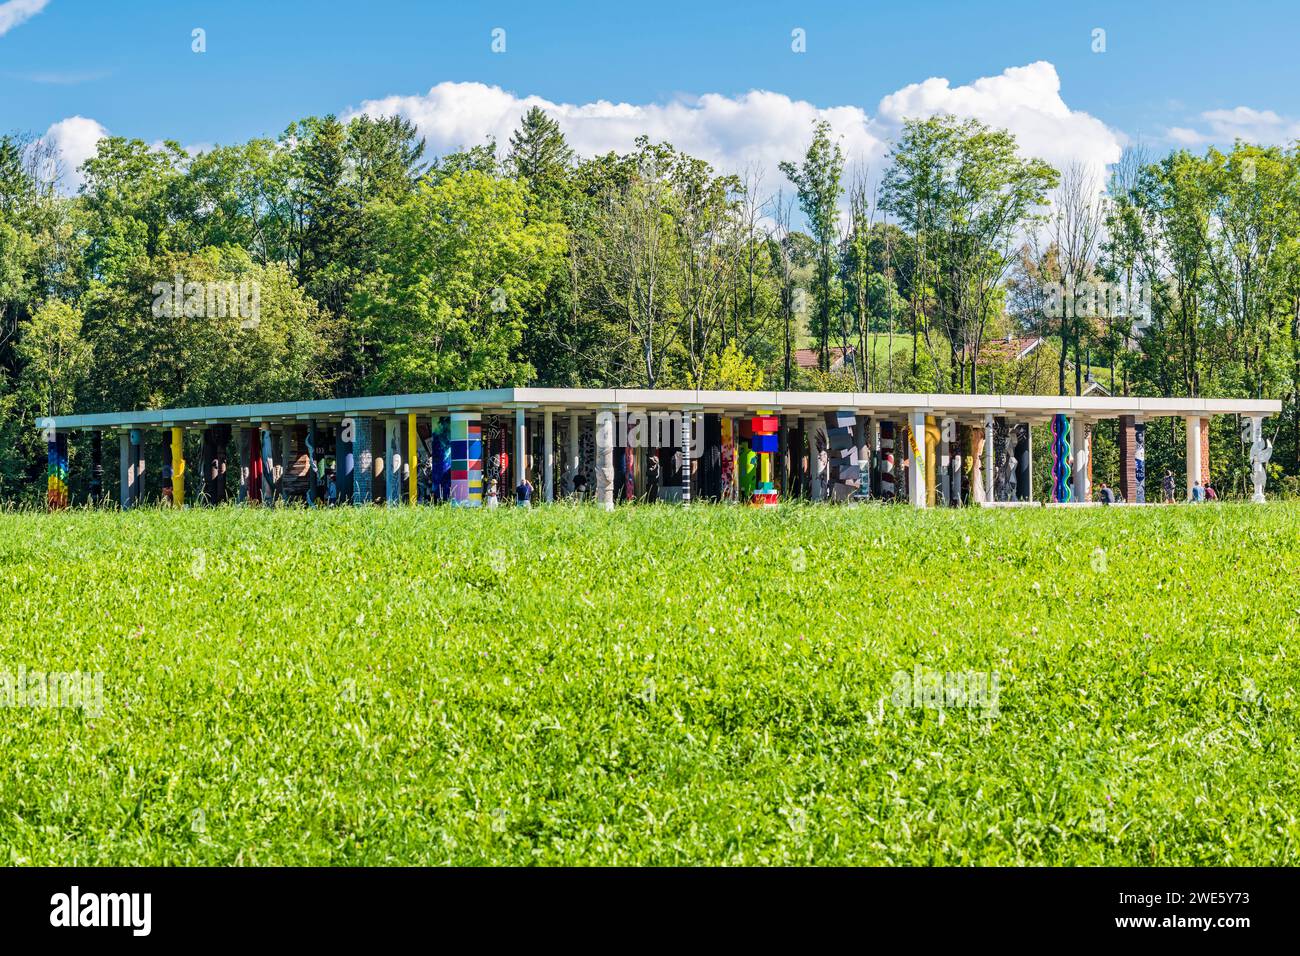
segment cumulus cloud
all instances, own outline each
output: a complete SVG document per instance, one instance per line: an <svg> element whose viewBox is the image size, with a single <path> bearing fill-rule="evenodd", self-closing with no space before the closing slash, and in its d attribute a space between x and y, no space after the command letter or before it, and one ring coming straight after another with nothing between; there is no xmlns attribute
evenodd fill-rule
<svg viewBox="0 0 1300 956"><path fill-rule="evenodd" d="M1168 138L1181 145L1194 146L1213 144L1229 146L1237 139L1262 145L1275 145L1288 144L1300 139L1300 120L1284 117L1271 110L1260 110L1244 106L1238 106L1231 109L1218 109L1201 112L1198 117L1204 128L1172 127L1165 132Z"/></svg>
<svg viewBox="0 0 1300 956"><path fill-rule="evenodd" d="M20 25L39 13L46 7L48 0L9 0L0 4L0 36L4 35L10 30Z"/></svg>
<svg viewBox="0 0 1300 956"><path fill-rule="evenodd" d="M555 118L578 153L587 157L611 150L628 151L639 134L666 141L726 172L760 171L767 191L785 184L776 163L799 158L808 143L815 119L829 121L850 161L871 167L876 173L883 167L890 141L905 120L947 113L1010 129L1024 152L1061 166L1073 159L1101 169L1119 159L1124 137L1088 113L1070 109L1061 97L1059 77L1052 63L1038 62L955 87L944 78L932 78L884 96L873 113L851 104L822 107L778 93L759 89L735 97L714 93L662 103L637 104L599 101L577 104L553 102L534 95L520 96L497 87L475 82L443 82L423 94L367 100L344 115L402 115L416 125L435 154L495 140L503 149L523 113L536 105Z"/></svg>
<svg viewBox="0 0 1300 956"><path fill-rule="evenodd" d="M58 171L63 175L59 186L66 192L75 192L85 181L79 169L82 163L94 156L99 141L108 135L108 131L97 121L77 115L53 124L37 142L50 151L59 165Z"/></svg>

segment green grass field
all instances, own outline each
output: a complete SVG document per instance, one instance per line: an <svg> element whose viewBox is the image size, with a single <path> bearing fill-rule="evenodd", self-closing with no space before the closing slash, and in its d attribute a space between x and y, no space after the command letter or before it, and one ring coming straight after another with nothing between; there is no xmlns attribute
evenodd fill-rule
<svg viewBox="0 0 1300 956"><path fill-rule="evenodd" d="M22 864L1281 864L1300 863L1300 642L1300 510L1293 506L1218 505L1136 509L916 512L904 507L676 508L509 510L160 511L0 515L0 671L103 671L103 709L0 707L0 860ZM998 709L895 706L895 672L921 669L998 675Z"/></svg>

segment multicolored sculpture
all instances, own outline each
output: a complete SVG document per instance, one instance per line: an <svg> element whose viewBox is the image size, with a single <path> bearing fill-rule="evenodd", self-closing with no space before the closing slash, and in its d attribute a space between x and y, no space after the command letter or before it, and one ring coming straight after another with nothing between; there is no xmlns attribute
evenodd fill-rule
<svg viewBox="0 0 1300 956"><path fill-rule="evenodd" d="M482 504L483 484L482 456L483 452L481 427L478 412L452 412L450 426L451 456L451 504L462 507L478 507Z"/></svg>
<svg viewBox="0 0 1300 956"><path fill-rule="evenodd" d="M1134 449L1133 453L1134 461L1135 491L1133 500L1137 503L1145 503L1145 481L1146 477L1145 464L1145 437L1146 427L1145 423L1135 423L1134 428Z"/></svg>
<svg viewBox="0 0 1300 956"><path fill-rule="evenodd" d="M751 501L756 506L775 506L778 501L778 494L774 483L775 467L775 459L779 442L778 436L779 420L776 414L772 412L760 411L751 421L752 436L750 450L756 457L755 483Z"/></svg>
<svg viewBox="0 0 1300 956"><path fill-rule="evenodd" d="M69 489L68 484L69 466L67 433L51 430L47 430L47 505L50 510L59 510L67 508L69 503Z"/></svg>
<svg viewBox="0 0 1300 956"><path fill-rule="evenodd" d="M1052 458L1053 502L1066 503L1072 501L1071 427L1069 418L1063 414L1057 414L1052 417L1051 425L1052 435Z"/></svg>

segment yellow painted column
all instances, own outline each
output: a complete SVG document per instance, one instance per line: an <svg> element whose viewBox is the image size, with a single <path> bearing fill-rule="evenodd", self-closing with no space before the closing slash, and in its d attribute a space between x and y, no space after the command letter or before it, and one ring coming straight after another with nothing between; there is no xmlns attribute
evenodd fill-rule
<svg viewBox="0 0 1300 956"><path fill-rule="evenodd" d="M180 427L172 427L171 432L172 478L172 499L174 507L184 507L184 487L185 463L183 451L184 429Z"/></svg>
<svg viewBox="0 0 1300 956"><path fill-rule="evenodd" d="M418 503L418 461L417 448L419 439L417 429L417 414L408 412L408 446L407 451L409 503L413 505Z"/></svg>
<svg viewBox="0 0 1300 956"><path fill-rule="evenodd" d="M926 459L925 463L926 475L926 494L927 506L935 507L937 499L937 471L936 467L938 446L941 436L940 429L934 416L927 415L925 421L925 437Z"/></svg>

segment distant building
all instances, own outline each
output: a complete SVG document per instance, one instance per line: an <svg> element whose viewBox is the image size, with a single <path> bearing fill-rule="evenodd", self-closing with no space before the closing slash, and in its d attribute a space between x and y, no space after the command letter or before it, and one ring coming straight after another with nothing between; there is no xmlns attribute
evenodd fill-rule
<svg viewBox="0 0 1300 956"><path fill-rule="evenodd" d="M830 356L830 372L836 372L848 369L853 369L855 365L856 351L851 345L847 347L833 347L829 350ZM820 350L816 349L807 348L795 350L795 361L798 368L802 370L818 370L820 366Z"/></svg>

